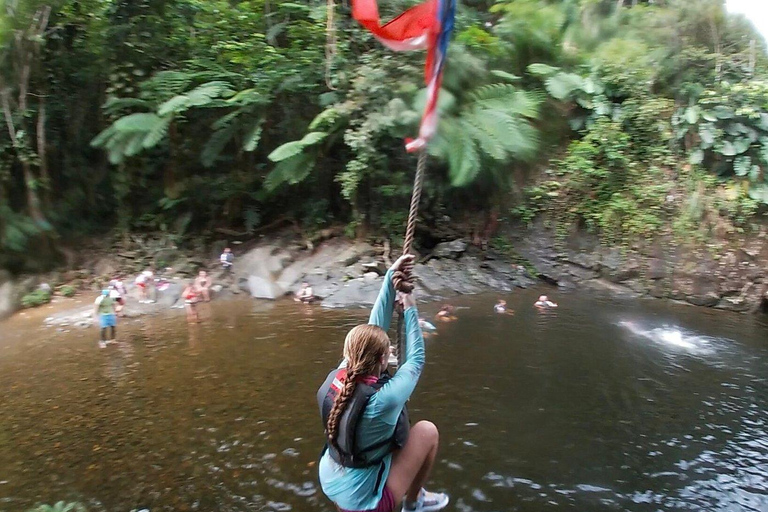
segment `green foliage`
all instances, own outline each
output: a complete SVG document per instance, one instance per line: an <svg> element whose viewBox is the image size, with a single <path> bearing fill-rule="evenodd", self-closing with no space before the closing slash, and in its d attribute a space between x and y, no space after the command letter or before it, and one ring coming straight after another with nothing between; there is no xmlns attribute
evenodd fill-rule
<svg viewBox="0 0 768 512"><path fill-rule="evenodd" d="M21 301L24 308L30 308L37 307L50 302L51 300L51 293L46 290L38 289L24 296Z"/></svg>
<svg viewBox="0 0 768 512"><path fill-rule="evenodd" d="M749 198L763 204L768 204L768 121L768 81L753 80L739 84L721 83L717 90L706 90L696 104L679 110L673 120L678 141L689 154L690 162L695 165L701 165L720 176L728 177L748 185Z"/></svg>
<svg viewBox="0 0 768 512"><path fill-rule="evenodd" d="M59 290L60 294L65 297L72 297L76 294L76 290L77 291L75 287L70 285L63 285Z"/></svg>
<svg viewBox="0 0 768 512"><path fill-rule="evenodd" d="M510 212L513 217L526 225L530 226L536 217L541 213L545 211L548 204L555 199L560 196L562 185L558 180L549 180L538 184L529 186L524 189L524 198L519 204L511 209Z"/></svg>
<svg viewBox="0 0 768 512"><path fill-rule="evenodd" d="M576 223L604 236L606 240L617 243L623 243L640 238L649 238L664 225L663 206L669 187L662 171L658 167L642 165L633 159L632 140L619 123L604 119L595 123L582 140L572 142L565 157L557 166L557 174L561 179L561 187L554 201L560 204L558 210L567 224Z"/></svg>
<svg viewBox="0 0 768 512"><path fill-rule="evenodd" d="M315 229L331 222L347 223L351 234L384 232L394 240L402 230L399 220L407 209L416 158L404 152L403 139L416 136L424 105L423 53L390 53L345 13L335 19L335 44L328 46L327 6L323 3L175 0L58 0L54 2L17 2L18 10L0 18L0 79L11 109L0 137L0 265L17 267L59 235L103 235L104 231L161 230L178 243L231 231L251 233L283 216ZM727 14L721 1L504 0L489 4L464 4L450 49L438 107L442 116L436 136L427 149L431 156L423 206L426 219L500 207L513 195L522 199L511 213L525 224L544 212L581 224L614 240L646 236L675 216L723 221L746 231L768 203L768 133L766 126L768 55L764 42L742 18ZM701 189L680 184L687 162L717 178ZM52 6L49 28L39 36L30 36L29 24L43 5ZM559 155L554 175L539 177L535 171ZM18 87L22 69L30 69L29 88ZM405 5L382 6L386 18ZM30 54L32 67L21 66L19 59ZM659 200L668 187L675 201ZM23 89L29 92L25 106L18 96Z"/></svg>

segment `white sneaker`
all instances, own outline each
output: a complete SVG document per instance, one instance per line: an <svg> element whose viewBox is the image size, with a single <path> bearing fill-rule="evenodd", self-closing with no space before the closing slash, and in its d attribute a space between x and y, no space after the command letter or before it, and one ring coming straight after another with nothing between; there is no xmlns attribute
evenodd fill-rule
<svg viewBox="0 0 768 512"><path fill-rule="evenodd" d="M429 492L422 488L418 500L416 504L408 504L404 502L402 509L402 512L432 512L440 510L446 507L449 502L449 498L447 494Z"/></svg>
<svg viewBox="0 0 768 512"><path fill-rule="evenodd" d="M107 347L107 343L104 341L99 341L98 345L99 347L99 348L103 349Z"/></svg>

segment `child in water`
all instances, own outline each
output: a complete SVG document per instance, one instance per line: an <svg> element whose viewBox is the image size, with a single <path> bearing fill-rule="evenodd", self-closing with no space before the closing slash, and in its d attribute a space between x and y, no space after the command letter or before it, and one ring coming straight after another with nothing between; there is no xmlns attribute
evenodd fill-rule
<svg viewBox="0 0 768 512"><path fill-rule="evenodd" d="M450 322L455 320L458 318L454 314L455 309L452 305L445 304L435 316L436 320L443 322Z"/></svg>
<svg viewBox="0 0 768 512"><path fill-rule="evenodd" d="M182 293L182 298L183 296L187 317L187 321L191 323L200 321L197 311L198 294L195 286L193 282L188 282Z"/></svg>

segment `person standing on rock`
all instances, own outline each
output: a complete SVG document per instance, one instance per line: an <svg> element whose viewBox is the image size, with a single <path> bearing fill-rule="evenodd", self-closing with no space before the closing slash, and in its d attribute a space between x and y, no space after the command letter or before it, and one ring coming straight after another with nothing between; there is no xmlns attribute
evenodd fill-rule
<svg viewBox="0 0 768 512"><path fill-rule="evenodd" d="M104 349L109 342L115 341L116 333L116 323L115 302L110 296L110 290L105 289L95 301L95 308L94 313L95 319L99 322L100 330L100 336L99 347Z"/></svg>
<svg viewBox="0 0 768 512"><path fill-rule="evenodd" d="M232 253L231 249L228 247L224 249L224 250L220 257L220 261L225 274L229 274L231 272L233 264L234 256Z"/></svg>
<svg viewBox="0 0 768 512"><path fill-rule="evenodd" d="M425 364L425 348L415 300L411 294L399 294L404 310L406 359L392 378L386 370L391 347L387 333L392 317L396 294L392 280L394 273L414 260L411 254L400 258L388 271L367 324L354 327L346 336L343 352L344 359L338 368L331 371L316 395L328 442L319 462L319 478L322 490L341 512L394 512L403 503L403 512L426 512L439 510L447 506L449 499L446 494L427 492L424 488L435 460L438 446L438 431L433 423L421 420L410 428L405 406L416 386Z"/></svg>

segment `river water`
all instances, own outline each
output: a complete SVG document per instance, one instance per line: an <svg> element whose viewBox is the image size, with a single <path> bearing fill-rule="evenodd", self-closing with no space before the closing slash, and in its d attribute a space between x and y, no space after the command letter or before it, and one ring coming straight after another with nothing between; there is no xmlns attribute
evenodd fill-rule
<svg viewBox="0 0 768 512"><path fill-rule="evenodd" d="M461 511L768 511L768 326L760 319L654 301L625 301L577 292L557 294L560 309L541 313L530 307L540 290L524 290L504 297L517 313L497 316L491 310L497 296L466 297L454 302L459 308L457 322L438 325L438 333L427 339L427 367L410 406L412 419L430 418L441 430L441 445L431 487L451 493L450 510ZM16 320L0 325L0 510L17 512L39 502L80 501L95 511L333 511L316 484L316 460L323 440L314 391L338 359L346 330L366 319L366 310L328 311L318 307L231 301L203 308L204 323L188 327L180 312L128 321L120 326L120 343L99 351L95 331L56 332ZM423 315L433 316L439 305L424 305Z"/></svg>

